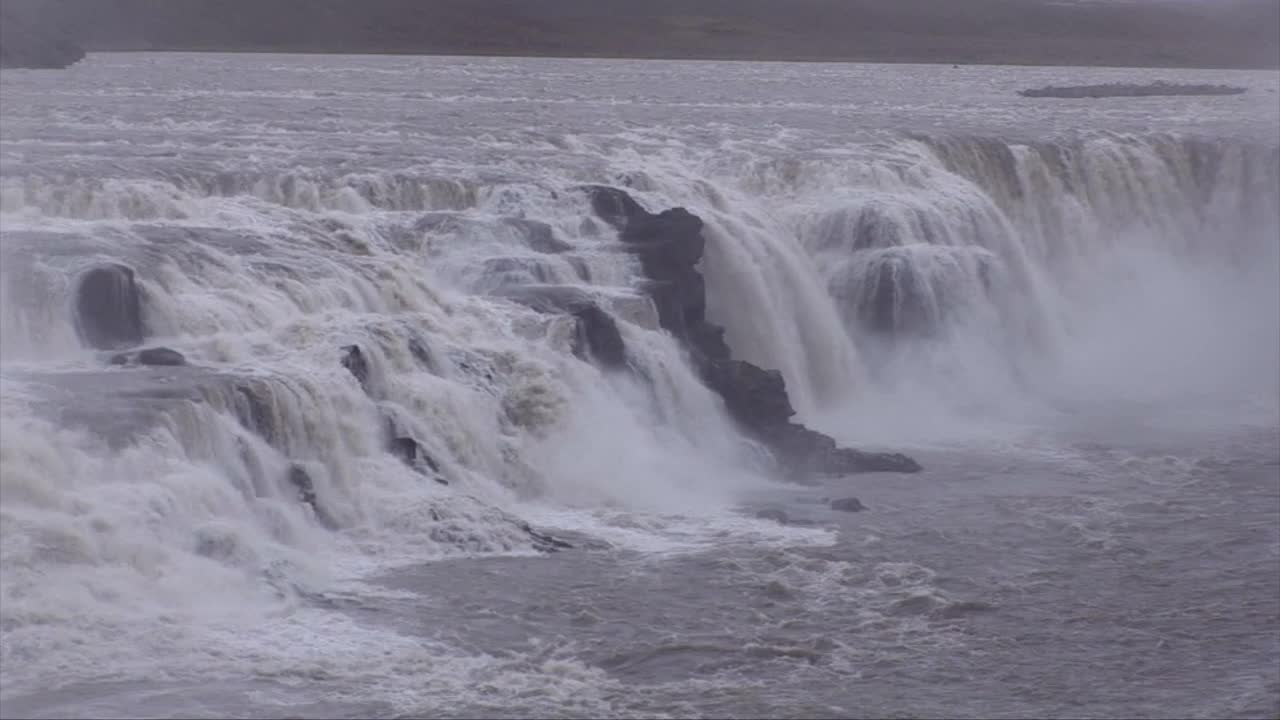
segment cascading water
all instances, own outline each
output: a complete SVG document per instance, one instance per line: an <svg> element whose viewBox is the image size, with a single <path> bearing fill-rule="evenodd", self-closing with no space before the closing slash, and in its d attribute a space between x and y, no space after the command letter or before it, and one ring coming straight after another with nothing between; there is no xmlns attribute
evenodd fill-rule
<svg viewBox="0 0 1280 720"><path fill-rule="evenodd" d="M575 506L687 511L697 503L723 504L735 483L750 482L751 444L737 437L714 396L694 378L676 343L655 329L651 308L627 284L634 274L604 234L581 236L575 226L589 214L581 197L539 207L546 192L517 190L530 210L564 214L569 231L481 205L464 210L321 212L315 195L296 205L274 191L205 195L189 186L122 181L57 190L57 180L5 179L5 596L9 622L25 627L32 612L53 613L44 596L57 576L134 613L174 603L156 585L201 595L212 581L224 592L256 594L262 582L291 595L325 566L313 560L347 544L377 563L418 561L441 554L527 550L539 544L510 509L520 496ZM185 352L192 365L170 369L103 369L104 359L79 345L72 300L83 272L108 260L136 268L149 342ZM570 353L574 318L525 308L500 294L513 287L545 293L563 287L591 296L621 319L631 371L604 372ZM410 439L432 468L417 473L385 445L387 431ZM363 382L340 363L343 347L358 346L368 373ZM10 635L13 659L43 640L34 626ZM103 624L95 632L137 634L122 624ZM84 578L85 564L101 570Z"/></svg>
<svg viewBox="0 0 1280 720"><path fill-rule="evenodd" d="M332 116L281 129L274 113L167 121L135 112L122 89L115 131L70 107L38 142L6 129L0 178L0 345L3 444L0 448L0 659L7 687L30 688L52 667L74 679L155 677L149 656L187 658L171 676L214 671L228 657L251 657L285 675L333 651L358 672L382 672L380 648L313 605L367 592L360 579L378 570L445 558L528 553L595 537L643 548L724 537L726 511L771 480L766 449L742 432L692 363L689 349L662 328L640 262L592 207L584 185L620 186L651 212L682 206L702 219L706 311L737 358L782 373L798 418L849 444L921 446L1000 421L1023 423L1075 413L1189 411L1280 418L1280 158L1275 143L1201 139L1187 134L1099 133L1032 142L946 133L889 133L846 140L840 132L705 128L579 131L416 135L416 104L381 115ZM139 345L177 349L189 364L154 368L111 356ZM413 667L470 660L449 650L391 645ZM87 316L137 317L95 335ZM244 640L254 632L278 639L297 655ZM146 148L116 147L114 131ZM120 305L136 284L140 307ZM39 137L33 114L17 126Z"/></svg>
<svg viewBox="0 0 1280 720"><path fill-rule="evenodd" d="M960 138L903 141L895 171L862 174L867 180L816 193L802 184L784 198L799 240L816 258L847 329L875 374L891 385L936 385L928 392L955 407L982 398L1037 397L1053 406L1079 392L1156 400L1184 392L1218 393L1225 387L1194 386L1195 382L1236 383L1235 392L1254 399L1270 397L1280 342L1272 309L1277 303L1279 162L1272 146L1163 137L1100 136L1035 145ZM1207 361L1222 373L1202 373Z"/></svg>

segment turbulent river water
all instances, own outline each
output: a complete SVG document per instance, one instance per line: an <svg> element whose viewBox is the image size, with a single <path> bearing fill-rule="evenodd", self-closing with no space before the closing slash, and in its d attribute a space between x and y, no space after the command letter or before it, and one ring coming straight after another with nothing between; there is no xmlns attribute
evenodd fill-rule
<svg viewBox="0 0 1280 720"><path fill-rule="evenodd" d="M1277 717L1280 698L1280 74L1270 72L247 55L102 54L61 72L6 71L0 78L0 713L6 716L607 717ZM593 211L582 185L621 187L651 212L682 206L704 220L706 308L736 356L782 373L799 419L854 448L910 453L925 470L785 482L694 372L685 348L660 327L637 260ZM147 343L181 351L186 367L110 366L75 296L84 274L111 262L133 269ZM512 301L513 293L552 286L589 296L618 322L627 367L611 370L578 351L576 318ZM1023 87L1161 80L1245 86L1240 96L1059 100L1017 97ZM411 463L387 448L388 427L414 445ZM828 501L855 496L867 509L840 513ZM365 381L343 366L355 344ZM547 535L574 546L547 553Z"/></svg>

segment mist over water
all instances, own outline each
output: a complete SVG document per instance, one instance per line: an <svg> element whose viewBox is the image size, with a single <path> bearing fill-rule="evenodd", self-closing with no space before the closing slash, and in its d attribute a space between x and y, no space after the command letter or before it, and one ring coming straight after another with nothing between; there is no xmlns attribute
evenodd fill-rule
<svg viewBox="0 0 1280 720"><path fill-rule="evenodd" d="M1060 415L1117 416L1177 413L1243 419L1274 423L1280 358L1276 226L1276 157L1263 147L1221 145L1162 137L1102 137L1073 142L1016 147L948 140L920 150L926 161L940 155L946 170L931 168L915 188L870 193L805 217L798 235L823 266L828 286L869 363L887 405L911 405L908 416L941 415L969 425L963 418L1067 420Z"/></svg>
<svg viewBox="0 0 1280 720"><path fill-rule="evenodd" d="M1180 72L1251 88L1243 97L1044 102L1011 93L1067 76L1107 83L1119 69L966 68L949 75L928 67L398 58L97 55L61 74L6 72L0 138L0 700L12 714L598 715L1170 715L1274 714L1280 702L1277 559L1280 549L1280 137L1276 137L1275 72ZM927 467L920 476L869 475L795 487L771 476L766 450L740 433L676 340L661 329L638 262L591 209L584 184L621 186L651 212L683 206L704 221L707 306L736 357L782 372L799 418L853 447L911 452ZM182 351L186 367L113 368L76 323L75 289L89 267L123 262L141 285L147 342ZM579 352L576 318L539 307L557 297L589 298L618 322L626 367L613 370ZM871 509L853 516L831 511L824 500L857 494ZM420 456L406 464L387 447L387 434L412 439ZM363 383L342 362L351 344L368 364ZM575 548L545 555L543 533L567 538ZM761 506L785 508L787 524L754 516ZM305 470L312 501L302 501L294 469Z"/></svg>

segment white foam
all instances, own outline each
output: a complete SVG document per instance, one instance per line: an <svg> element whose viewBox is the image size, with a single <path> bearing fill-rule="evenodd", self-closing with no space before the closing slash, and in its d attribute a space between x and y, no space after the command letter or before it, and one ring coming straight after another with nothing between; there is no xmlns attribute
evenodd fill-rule
<svg viewBox="0 0 1280 720"><path fill-rule="evenodd" d="M388 98L365 88L297 90L326 69L271 58L277 88L170 88L165 102L214 101L226 112L170 118L135 98L162 95L140 85L40 95L34 114L6 102L30 137L2 137L7 173L0 180L0 422L0 626L6 695L58 677L68 681L245 671L276 679L346 676L369 680L359 698L386 699L407 712L480 689L505 706L617 715L612 681L560 649L492 659L353 624L300 598L362 591L359 579L394 566L481 554L534 554L523 521L585 533L627 550L663 555L752 542L786 560L767 577L817 602L865 601L870 622L884 622L891 600L928 605L947 601L917 568L880 568L925 601L875 586L860 596L865 567L784 556L786 547L832 544L833 532L741 516L736 504L765 481L745 440L642 298L637 264L591 214L581 183L622 184L652 211L685 205L706 221L708 309L738 356L782 371L801 418L856 446L980 443L993 453L1056 453L1034 442L1044 425L1092 422L1121 408L1136 418L1180 410L1189 422L1218 423L1251 406L1251 421L1276 423L1280 359L1276 171L1254 146L1177 137L1101 134L1034 144L965 138L906 140L896 134L748 123L687 126L670 117L619 129L613 111L643 108L648 98L584 89L560 98L497 96L453 86L423 91L416 64L332 69L352 83L395 82L404 117L339 113ZM109 431L128 429L108 391L69 385L70 370L101 369L102 357L81 347L69 315L75 279L86 266L111 259L137 267L154 341L183 351L200 372L259 383L274 436L270 444L243 427L235 387L210 380L201 403L176 400L119 446L68 425L77 404L101 403ZM605 373L570 354L571 323L490 294L538 276L595 296L618 317L635 372ZM877 300L864 290L887 271L893 283L920 282L938 332L917 340L883 342L861 323ZM608 114L605 130L556 121L537 128L418 127L421 110L490 114L544 104ZM853 112L855 102L757 101L684 97L670 107L759 112L771 118ZM385 449L385 417L429 454L449 486L407 467ZM500 60L455 69L468 83L507 78L514 65ZM325 518L301 501L286 473L293 462L306 468ZM366 389L340 363L342 345L359 344L371 368ZM1182 477L1190 469L1139 458L1121 464L1139 475ZM269 97L301 112L237 117ZM1068 530L1105 542L1086 518ZM182 390L185 375L161 376L156 385ZM119 58L142 74L152 60Z"/></svg>

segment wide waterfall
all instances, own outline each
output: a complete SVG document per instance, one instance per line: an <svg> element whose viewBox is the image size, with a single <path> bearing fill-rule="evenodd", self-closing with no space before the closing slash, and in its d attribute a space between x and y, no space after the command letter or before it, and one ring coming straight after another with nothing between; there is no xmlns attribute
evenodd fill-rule
<svg viewBox="0 0 1280 720"><path fill-rule="evenodd" d="M242 82L230 64L216 91L192 90L151 60L88 61L67 82L85 83L44 95L6 76L6 102L0 177L0 413L0 620L6 693L31 693L52 672L60 682L183 682L240 662L271 678L373 677L371 689L341 695L353 703L374 697L404 711L472 687L488 661L443 637L420 646L342 613L370 596L392 605L404 599L366 578L418 563L599 552L692 552L742 535L762 544L823 544L826 530L760 520L737 510L748 499L786 485L788 456L744 414L766 405L821 447L920 454L927 475L939 451L1063 423L1182 416L1280 424L1280 150L1277 138L1135 128L1020 134L1001 128L847 130L848 107L750 106L706 92L670 98L671 125L613 126L613 112L650 113L629 94L641 81L610 65L617 92L590 87L574 100L504 100L504 74L545 72L476 62L425 95L412 64L345 67L314 92L289 85L311 68L275 58L259 83ZM654 275L656 264L596 202L600 187L626 194L653 224L695 217L704 250L676 281ZM613 687L581 658L565 656L557 693ZM664 296L702 324L673 331ZM419 687L396 670L439 666L441 675ZM721 331L731 359L708 356L706 334ZM709 119L735 113L758 119L724 127ZM550 670L501 665L507 679ZM815 570L811 589L847 581ZM568 130L568 113L580 105L586 129ZM395 97L374 113L361 93ZM713 379L724 366L736 373L728 390ZM544 82L575 91L549 68ZM886 629L907 622L885 609ZM95 72L119 79L97 88Z"/></svg>

